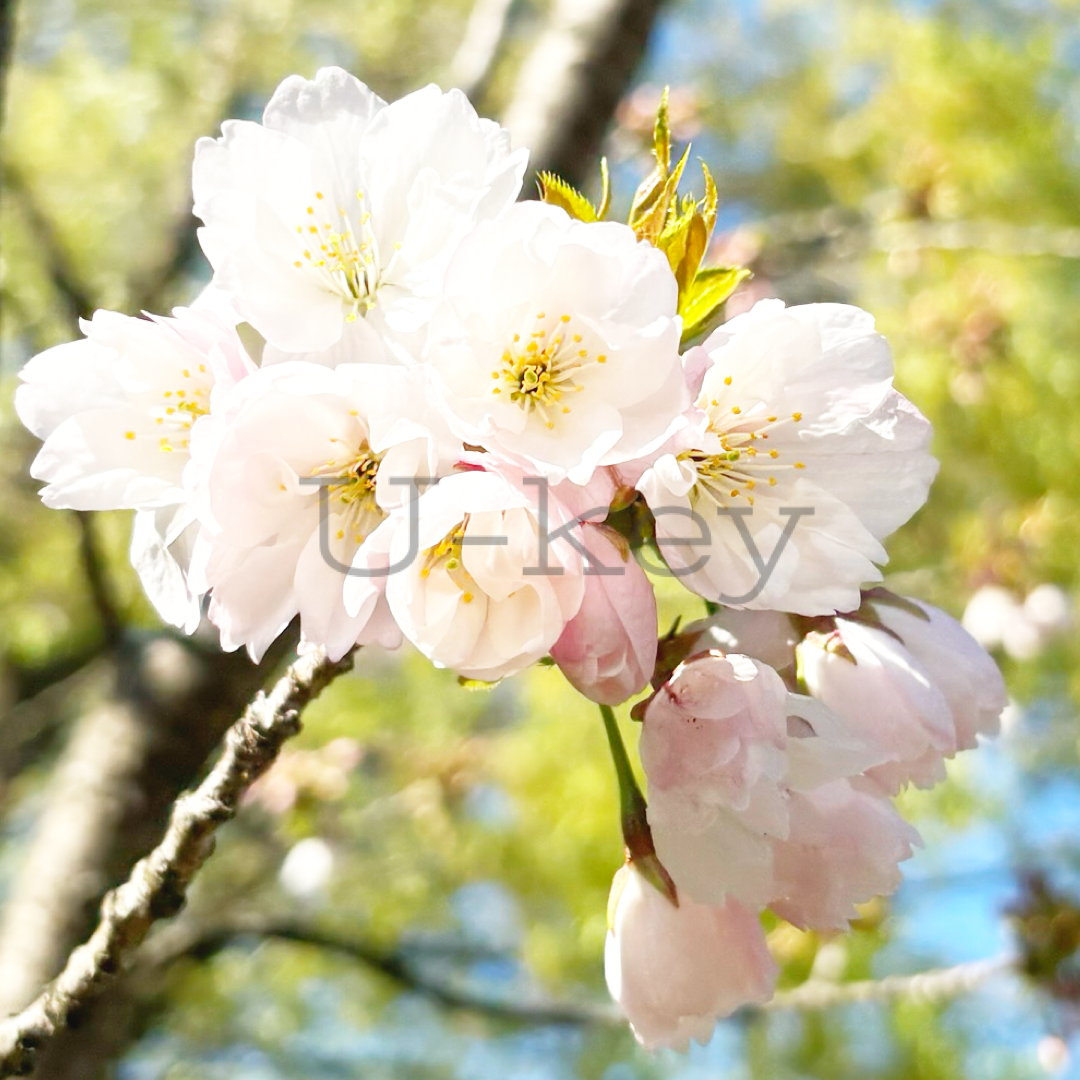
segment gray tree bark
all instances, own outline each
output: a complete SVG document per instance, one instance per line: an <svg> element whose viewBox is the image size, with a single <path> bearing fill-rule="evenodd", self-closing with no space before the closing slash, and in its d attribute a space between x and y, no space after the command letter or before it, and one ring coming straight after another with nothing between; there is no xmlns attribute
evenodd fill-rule
<svg viewBox="0 0 1080 1080"><path fill-rule="evenodd" d="M605 133L643 55L663 0L556 0L549 25L522 66L513 97L502 119L518 144L530 147L532 171L552 171L578 188L584 186L598 174L598 163Z"/></svg>
<svg viewBox="0 0 1080 1080"><path fill-rule="evenodd" d="M228 654L164 636L123 644L117 666L117 695L78 721L56 771L22 871L0 919L0 1014L22 1009L61 968L70 952L91 934L103 895L125 879L133 864L153 848L164 832L170 808L180 793L194 783L225 732L296 639L287 634L258 668L243 654ZM113 1015L122 995L111 995L43 1053L36 1075L42 1080L89 1080L104 1073L103 1048L114 1052L124 1045L128 1017Z"/></svg>

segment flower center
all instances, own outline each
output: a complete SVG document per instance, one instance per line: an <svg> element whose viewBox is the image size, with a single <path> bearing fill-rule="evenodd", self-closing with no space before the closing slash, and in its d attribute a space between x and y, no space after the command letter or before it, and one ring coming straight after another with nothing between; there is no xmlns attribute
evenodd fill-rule
<svg viewBox="0 0 1080 1080"><path fill-rule="evenodd" d="M423 551L424 562L420 571L421 578L427 579L434 570L443 570L461 592L463 603L471 603L474 599L479 587L463 565L462 556L463 539L471 515L465 514L460 524L435 545Z"/></svg>
<svg viewBox="0 0 1080 1080"><path fill-rule="evenodd" d="M522 345L522 334L514 333L512 345L502 353L500 369L492 371L491 378L502 384L492 388L492 395L509 394L509 399L528 413L537 413L547 429L553 429L556 415L571 413L570 406L561 402L565 395L581 392L585 388L579 380L584 370L593 365L606 363L607 355L592 353L583 344L583 335L572 331L572 316L564 313L556 320L548 320L546 312L540 312L536 316L526 344Z"/></svg>
<svg viewBox="0 0 1080 1080"><path fill-rule="evenodd" d="M303 258L294 260L294 267L315 273L323 287L341 297L347 309L346 321L352 322L376 306L376 296L380 283L392 269L402 245L395 242L393 256L383 265L376 236L370 225L371 213L364 208L365 196L359 189L356 194L360 209L358 214L343 207L337 207L338 222L318 221L320 217L330 216L323 193L317 190L315 203L306 207L306 220L296 227L302 249Z"/></svg>
<svg viewBox="0 0 1080 1080"><path fill-rule="evenodd" d="M777 484L777 474L784 471L805 469L805 462L783 460L788 452L765 444L775 430L802 421L802 412L796 412L786 416L771 415L763 416L764 407L758 404L747 410L737 403L729 403L725 396L723 403L717 398L697 402L708 418L707 431L720 441L720 452L697 449L686 450L678 454L678 460L691 462L697 473L696 491L719 505L727 505L730 500L744 497L750 506L754 504L754 491L758 484L765 483L771 487ZM726 387L731 385L733 379L729 376L723 380Z"/></svg>
<svg viewBox="0 0 1080 1080"><path fill-rule="evenodd" d="M336 482L327 485L329 497L334 502L335 510L343 519L336 534L337 540L345 540L348 536L354 544L360 545L388 515L376 502L376 483L379 466L384 455L373 452L365 439L354 452L339 459L332 459L310 470L310 475L331 478ZM332 438L331 442L344 442Z"/></svg>
<svg viewBox="0 0 1080 1080"><path fill-rule="evenodd" d="M163 453L187 452L189 447L189 432L198 418L209 413L209 396L213 381L204 364L199 364L197 369L186 368L182 370L181 385L162 391L163 404L152 407L151 411L156 425L160 429L158 450ZM135 433L128 432L126 438L135 439Z"/></svg>

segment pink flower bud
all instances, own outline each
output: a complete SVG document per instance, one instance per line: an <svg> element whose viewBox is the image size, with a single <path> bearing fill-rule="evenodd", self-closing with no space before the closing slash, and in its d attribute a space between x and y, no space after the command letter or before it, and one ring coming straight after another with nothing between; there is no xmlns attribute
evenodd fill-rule
<svg viewBox="0 0 1080 1080"><path fill-rule="evenodd" d="M798 646L800 670L812 695L877 741L886 756L886 762L866 772L886 791L895 792L907 782L926 788L944 779L944 759L975 745L977 733L995 733L1006 700L1002 678L989 654L953 619L931 605L917 604L927 618L885 601L873 605L883 629L839 618L833 636L811 635Z"/></svg>
<svg viewBox="0 0 1080 1080"><path fill-rule="evenodd" d="M637 1040L650 1050L663 1047L687 1050L691 1038L703 1044L709 1040L717 1021L746 1004L766 1001L774 991L778 968L767 948L760 922L751 910L732 899L720 906L700 905L684 897L676 907L628 863L616 874L609 906L609 930L605 950L605 972L609 990L629 1020Z"/></svg>
<svg viewBox="0 0 1080 1080"><path fill-rule="evenodd" d="M643 689L652 677L657 651L657 615L653 589L645 574L628 550L620 550L603 528L585 523L581 529L584 545L594 558L595 568L602 572L584 575L585 590L582 604L577 614L567 625L551 653L570 683L585 696L601 704L616 705Z"/></svg>

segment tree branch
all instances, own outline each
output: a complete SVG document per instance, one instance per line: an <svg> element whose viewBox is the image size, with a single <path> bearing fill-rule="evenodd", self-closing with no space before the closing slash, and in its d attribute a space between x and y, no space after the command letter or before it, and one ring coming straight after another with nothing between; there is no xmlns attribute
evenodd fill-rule
<svg viewBox="0 0 1080 1080"><path fill-rule="evenodd" d="M100 550L91 511L73 511L78 523L80 540L79 547L80 557L95 611L102 626L103 636L108 647L115 647L123 636L124 624L117 610L108 580L105 562Z"/></svg>
<svg viewBox="0 0 1080 1080"><path fill-rule="evenodd" d="M763 1008L769 1011L792 1009L807 1011L824 1009L843 1004L904 998L923 1000L944 1000L968 993L992 977L1016 969L1015 955L1004 954L996 957L923 972L912 975L893 975L877 979L853 981L844 983L813 979L789 990L779 992Z"/></svg>
<svg viewBox="0 0 1080 1080"><path fill-rule="evenodd" d="M523 64L513 98L503 117L503 124L512 131L517 144L531 148L530 168L535 171L553 171L579 188L593 176L606 129L643 56L662 0L556 0L549 26Z"/></svg>
<svg viewBox="0 0 1080 1080"><path fill-rule="evenodd" d="M270 938L319 948L358 962L411 991L420 993L446 1008L474 1012L490 1018L534 1025L553 1024L614 1027L626 1026L626 1019L615 1004L551 999L525 1000L479 993L445 978L435 978L423 971L403 948L389 950L372 942L319 928L299 920L253 917L214 927L173 927L173 932L155 939L142 958L148 968L159 971L182 959L207 960L243 937ZM789 1010L810 1011L866 1001L883 1002L900 998L943 1000L967 994L988 979L1015 969L1016 956L1003 956L919 973L840 983L814 978L792 989L778 992L769 1003L745 1008L744 1014Z"/></svg>
<svg viewBox="0 0 1080 1080"><path fill-rule="evenodd" d="M475 0L461 43L450 64L448 79L449 85L459 87L476 106L485 93L498 60L511 18L511 12L516 0Z"/></svg>
<svg viewBox="0 0 1080 1080"><path fill-rule="evenodd" d="M302 657L289 668L267 697L260 693L227 733L223 755L199 788L177 801L163 842L136 866L127 882L104 897L100 922L90 939L71 954L63 971L25 1010L0 1024L0 1076L24 1075L33 1069L35 1053L82 1011L116 976L141 943L155 920L172 916L182 908L190 882L212 852L214 831L234 816L244 791L274 762L284 741L298 732L300 711L340 674L352 668L352 654L337 662L329 662L321 651Z"/></svg>
<svg viewBox="0 0 1080 1080"><path fill-rule="evenodd" d="M620 1026L626 1022L616 1006L606 1003L576 1002L546 998L529 1000L478 993L450 979L433 977L421 969L406 949L389 949L355 936L340 934L311 925L299 920L252 918L215 927L194 929L161 941L158 948L150 947L145 958L152 967L164 968L181 959L206 960L244 937L270 938L315 947L358 962L407 989L420 993L446 1008L475 1012L490 1018L532 1024L555 1024Z"/></svg>

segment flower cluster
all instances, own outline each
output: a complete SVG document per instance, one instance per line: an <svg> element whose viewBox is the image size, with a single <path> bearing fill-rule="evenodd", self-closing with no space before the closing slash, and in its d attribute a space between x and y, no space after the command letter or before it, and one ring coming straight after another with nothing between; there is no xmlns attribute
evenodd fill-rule
<svg viewBox="0 0 1080 1080"><path fill-rule="evenodd" d="M928 422L892 385L892 355L867 313L839 303L792 307L767 299L705 336L743 272L701 265L716 216L717 190L706 170L703 201L676 193L687 158L672 162L663 106L656 126L656 169L636 193L627 225L614 221L557 178L541 176L541 201L518 201L528 156L459 94L428 87L389 105L339 68L282 83L259 122L231 121L195 147L194 208L214 282L192 307L145 319L98 311L78 341L43 352L25 367L15 404L24 423L45 442L32 468L50 507L135 510L131 559L162 618L191 632L206 613L227 649L246 648L255 659L298 617L302 648L322 647L335 659L359 644L411 645L466 680L497 681L550 656L580 692L606 708L656 686L640 714L650 802L612 906L608 980L643 1043L670 1046L707 1036L719 1016L770 993L774 973L756 915L765 905L801 926L844 927L856 903L894 888L915 836L889 802L899 785L940 779L942 760L993 727L1004 700L995 667L943 613L866 587L881 581L882 541L922 505L935 472ZM639 562L650 550L665 572L721 612L712 622L658 643L654 584Z"/></svg>
<svg viewBox="0 0 1080 1080"><path fill-rule="evenodd" d="M646 871L655 859L664 870L661 891L640 883L627 890L624 869L613 888L607 963L608 986L625 1009L639 1039L648 1046L686 1046L690 1038L707 1039L717 1019L743 1004L771 997L776 974L757 915L765 907L798 927L826 932L847 929L859 903L893 892L900 882L899 863L910 857L919 835L898 813L891 798L907 782L925 788L944 778L944 759L975 745L978 734L995 734L1005 702L1004 684L993 660L957 622L937 608L872 588L855 611L839 616L800 617L769 611L726 611L665 641L665 652L682 659L670 674L660 673L654 694L634 708L642 720L640 755L649 783L648 840L638 856ZM722 965L707 959L720 950L728 957ZM666 967L654 958L669 954Z"/></svg>

